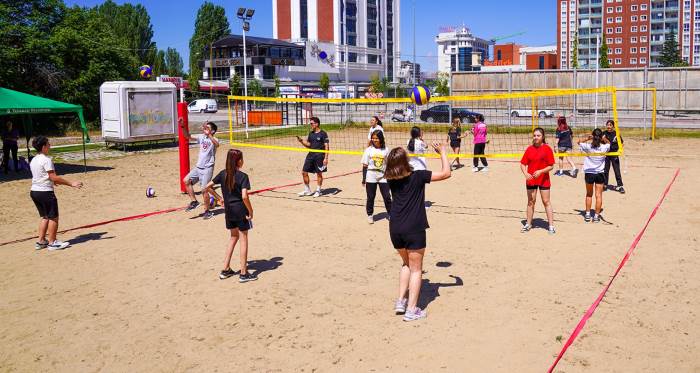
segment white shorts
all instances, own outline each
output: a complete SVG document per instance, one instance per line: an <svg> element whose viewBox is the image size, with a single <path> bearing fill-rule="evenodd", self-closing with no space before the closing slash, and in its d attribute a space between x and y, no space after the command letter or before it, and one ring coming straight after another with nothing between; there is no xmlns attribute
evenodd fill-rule
<svg viewBox="0 0 700 373"><path fill-rule="evenodd" d="M195 167L188 173L186 177L189 182L192 186L198 182L203 189L210 182L213 176L213 167L203 168Z"/></svg>

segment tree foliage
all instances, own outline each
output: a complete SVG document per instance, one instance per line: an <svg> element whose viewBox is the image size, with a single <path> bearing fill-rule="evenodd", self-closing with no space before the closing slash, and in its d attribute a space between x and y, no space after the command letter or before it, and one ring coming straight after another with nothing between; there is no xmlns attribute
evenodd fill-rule
<svg viewBox="0 0 700 373"><path fill-rule="evenodd" d="M370 91L374 93L379 93L386 94L389 87L389 78L380 78L378 74L376 74L371 76L370 81Z"/></svg>
<svg viewBox="0 0 700 373"><path fill-rule="evenodd" d="M450 92L450 88L449 75L448 73L438 73L437 79L435 81L435 86L434 90L437 95L442 96L449 96Z"/></svg>
<svg viewBox="0 0 700 373"><path fill-rule="evenodd" d="M168 47L165 52L165 56L166 74L170 76L183 76L183 70L184 66L182 57L176 49Z"/></svg>
<svg viewBox="0 0 700 373"><path fill-rule="evenodd" d="M672 29L670 33L666 35L662 51L660 58L660 62L661 66L665 67L669 67L680 66L686 65L681 57L678 43L676 39L676 35L675 30Z"/></svg>
<svg viewBox="0 0 700 373"><path fill-rule="evenodd" d="M192 90L197 90L199 87L198 82L202 75L202 68L199 64L204 58L204 52L206 47L222 37L231 33L229 23L226 17L224 8L207 1L199 9L196 16L194 32L189 42L189 49L190 53L189 64L189 83Z"/></svg>
<svg viewBox="0 0 700 373"><path fill-rule="evenodd" d="M599 55L599 68L610 68L610 62L608 56L609 51L609 47L607 43L605 38L605 34L603 34L602 37L602 44L600 48Z"/></svg>
<svg viewBox="0 0 700 373"><path fill-rule="evenodd" d="M573 44L571 54L572 52L572 65L571 65L573 69L577 69L579 68L578 57L578 51L579 45L578 38L578 34L579 33L575 32Z"/></svg>
<svg viewBox="0 0 700 373"><path fill-rule="evenodd" d="M275 75L274 76L274 97L279 97L281 96L280 87L280 81L279 76Z"/></svg>
<svg viewBox="0 0 700 373"><path fill-rule="evenodd" d="M251 79L248 83L248 96L261 97L263 89L261 84L259 80L255 79Z"/></svg>
<svg viewBox="0 0 700 373"><path fill-rule="evenodd" d="M111 29L115 36L123 40L122 45L129 49L131 53L134 53L140 64L156 65L158 55L156 46L152 39L153 35L153 31L149 14L143 5L139 4L135 5L128 3L122 5L118 5L111 0L108 0L96 7L97 12L101 18Z"/></svg>
<svg viewBox="0 0 700 373"><path fill-rule="evenodd" d="M241 81L240 74L234 74L229 80L229 85L231 93L231 95L240 95L241 85Z"/></svg>
<svg viewBox="0 0 700 373"><path fill-rule="evenodd" d="M329 77L326 73L322 73L320 76L319 81L319 86L326 96L327 96L330 86L330 81Z"/></svg>

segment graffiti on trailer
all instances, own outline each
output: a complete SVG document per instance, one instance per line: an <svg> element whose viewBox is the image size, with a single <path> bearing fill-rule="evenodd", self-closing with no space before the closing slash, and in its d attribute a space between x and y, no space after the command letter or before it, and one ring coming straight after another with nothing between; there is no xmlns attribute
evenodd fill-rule
<svg viewBox="0 0 700 373"><path fill-rule="evenodd" d="M139 125L143 124L148 125L166 125L172 123L173 118L171 114L164 112L160 110L148 110L140 112L134 113L129 113L129 123L132 125Z"/></svg>

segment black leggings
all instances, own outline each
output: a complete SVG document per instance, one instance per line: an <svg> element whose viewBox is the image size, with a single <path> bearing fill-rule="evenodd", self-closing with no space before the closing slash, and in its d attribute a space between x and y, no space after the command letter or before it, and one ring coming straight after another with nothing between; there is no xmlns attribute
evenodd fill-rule
<svg viewBox="0 0 700 373"><path fill-rule="evenodd" d="M474 153L475 157L473 159L473 163L474 167L478 167L479 163L480 159L484 167L488 167L488 163L485 157L476 157L476 155L481 155L485 154L485 149L486 143L476 143L478 144L474 144Z"/></svg>
<svg viewBox="0 0 700 373"><path fill-rule="evenodd" d="M4 170L7 174L9 165L10 157L10 152L14 161L14 167L15 171L18 171L18 144L4 144L3 149L3 154Z"/></svg>
<svg viewBox="0 0 700 373"><path fill-rule="evenodd" d="M390 189L388 183L372 183L368 182L364 185L366 185L367 198L366 207L366 211L368 216L373 215L374 211L374 202L376 195L376 191L378 185L384 201L384 203L387 213L389 213L391 209L392 200L391 199Z"/></svg>
<svg viewBox="0 0 700 373"><path fill-rule="evenodd" d="M604 171L605 177L605 185L609 185L609 174L610 166L612 165L616 178L617 186L619 187L623 186L623 183L620 170L620 161L618 156L606 156L605 161L605 167Z"/></svg>

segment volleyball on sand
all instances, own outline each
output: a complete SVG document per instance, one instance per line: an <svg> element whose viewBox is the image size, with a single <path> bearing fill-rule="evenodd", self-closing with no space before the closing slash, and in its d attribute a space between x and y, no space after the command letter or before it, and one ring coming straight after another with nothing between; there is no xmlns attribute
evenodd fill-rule
<svg viewBox="0 0 700 373"><path fill-rule="evenodd" d="M155 192L154 188L153 188L149 186L146 191L146 196L149 198L155 197Z"/></svg>
<svg viewBox="0 0 700 373"><path fill-rule="evenodd" d="M414 104L419 105L424 105L428 103L430 99L430 91L426 86L417 85L419 86L414 86L411 92L411 99Z"/></svg>

